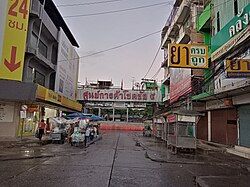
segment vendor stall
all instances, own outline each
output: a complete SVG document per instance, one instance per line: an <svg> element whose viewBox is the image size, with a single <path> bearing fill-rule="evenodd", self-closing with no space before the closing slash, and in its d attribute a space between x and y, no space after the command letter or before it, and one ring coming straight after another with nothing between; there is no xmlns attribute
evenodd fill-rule
<svg viewBox="0 0 250 187"><path fill-rule="evenodd" d="M164 119L161 117L157 117L153 118L153 135L157 138L162 138L163 129Z"/></svg>
<svg viewBox="0 0 250 187"><path fill-rule="evenodd" d="M184 113L182 113L175 112L167 116L168 131L167 134L167 143L168 147L170 147L173 152L176 153L180 150L188 150L193 151L196 149L196 145L195 128L196 115L192 115L188 113L182 114Z"/></svg>

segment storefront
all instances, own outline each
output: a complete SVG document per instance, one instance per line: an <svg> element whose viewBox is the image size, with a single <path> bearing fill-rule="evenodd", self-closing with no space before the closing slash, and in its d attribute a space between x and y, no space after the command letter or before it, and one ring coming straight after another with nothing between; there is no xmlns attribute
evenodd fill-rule
<svg viewBox="0 0 250 187"><path fill-rule="evenodd" d="M36 84L30 83L21 82L4 80L0 80L0 87L7 88L0 91L0 100L1 98L0 107L0 137L8 137L13 138L23 136L30 136L34 134L37 127L38 122L42 119L46 120L47 118L59 116L62 110L67 112L74 111L82 111L82 105L76 101L71 100L44 87Z"/></svg>
<svg viewBox="0 0 250 187"><path fill-rule="evenodd" d="M250 95L249 93L247 94L240 95L233 97L233 102L237 107L238 125L238 145L246 147L250 147L250 135L249 137L250 131L250 99Z"/></svg>
<svg viewBox="0 0 250 187"><path fill-rule="evenodd" d="M243 105L238 107L239 123L239 145L241 146L250 147L250 135L249 137L250 131L250 105Z"/></svg>
<svg viewBox="0 0 250 187"><path fill-rule="evenodd" d="M207 117L208 121L207 125L208 135L208 141L211 141L217 143L229 145L236 145L237 143L237 113L236 108L232 105L231 100L232 99L216 99L218 100L213 100L206 102L206 108L208 111Z"/></svg>

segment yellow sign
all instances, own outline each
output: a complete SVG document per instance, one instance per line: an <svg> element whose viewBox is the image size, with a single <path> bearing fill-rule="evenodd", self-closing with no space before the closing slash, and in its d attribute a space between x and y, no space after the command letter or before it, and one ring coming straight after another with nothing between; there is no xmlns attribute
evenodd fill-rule
<svg viewBox="0 0 250 187"><path fill-rule="evenodd" d="M199 68L201 69L208 68L208 48L206 45L196 44L169 44L168 49L168 59L169 67L180 68Z"/></svg>
<svg viewBox="0 0 250 187"><path fill-rule="evenodd" d="M226 60L226 72L230 73L233 72L238 73L240 72L245 73L249 73L250 71L250 59L237 59L235 60Z"/></svg>
<svg viewBox="0 0 250 187"><path fill-rule="evenodd" d="M62 96L58 94L51 90L47 89L46 92L45 100L48 101L61 105L62 100Z"/></svg>
<svg viewBox="0 0 250 187"><path fill-rule="evenodd" d="M37 85L36 96L37 99L40 99L45 101L49 101L53 103L61 105L61 106L69 108L74 110L81 111L82 109L82 105L78 102L74 100L71 100L54 92L54 91L48 89L40 85Z"/></svg>
<svg viewBox="0 0 250 187"><path fill-rule="evenodd" d="M28 22L29 14L30 0L8 0L7 13L4 29L2 52L0 60L0 79L6 79L22 81L23 68L27 34Z"/></svg>
<svg viewBox="0 0 250 187"><path fill-rule="evenodd" d="M62 106L66 106L65 107L73 109L77 111L82 111L82 104L79 103L79 102L72 100L69 99L65 97L62 97Z"/></svg>

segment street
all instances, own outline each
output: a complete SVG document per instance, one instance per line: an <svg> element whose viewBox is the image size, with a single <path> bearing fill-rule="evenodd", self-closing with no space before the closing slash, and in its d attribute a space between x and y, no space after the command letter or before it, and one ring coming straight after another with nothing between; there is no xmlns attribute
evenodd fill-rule
<svg viewBox="0 0 250 187"><path fill-rule="evenodd" d="M229 163L230 156L226 159L218 152L216 157L213 155L197 153L193 155L182 153L178 155L174 155L168 152L164 145L152 138L142 137L142 133L134 132L108 131L103 133L103 138L99 141L85 149L71 146L67 144L61 145L51 144L34 148L35 151L40 151L44 155L54 154L54 156L43 157L34 159L9 160L0 162L0 177L1 181L0 186L114 186L195 186L197 181L210 181L213 186L228 186L228 180L231 186L247 186L247 179L250 175L248 171L243 167L241 160L236 160L232 159ZM164 162L164 156L168 158ZM160 160L160 155L164 155Z"/></svg>

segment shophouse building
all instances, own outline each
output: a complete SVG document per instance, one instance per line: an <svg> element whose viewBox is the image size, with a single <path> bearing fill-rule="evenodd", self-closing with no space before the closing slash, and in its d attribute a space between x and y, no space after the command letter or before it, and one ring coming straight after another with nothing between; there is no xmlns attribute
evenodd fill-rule
<svg viewBox="0 0 250 187"><path fill-rule="evenodd" d="M194 110L194 108L200 108L204 106L204 103L203 105L197 102L192 102L191 95L199 91L199 85L203 79L203 70L199 69L183 68L170 68L168 63L169 59L169 44L188 44L192 43L198 44L203 43L204 36L196 31L196 23L198 16L202 11L204 7L204 2L197 0L176 0L174 3L173 8L164 27L162 31L162 36L161 40L162 44L162 48L164 52L164 60L161 66L164 70L164 77L162 81L163 86L164 86L163 90L165 90L165 97L163 98L164 106L162 110L157 112L156 118L157 124L162 124L161 130L163 135L166 134L166 118L174 111L187 111Z"/></svg>
<svg viewBox="0 0 250 187"><path fill-rule="evenodd" d="M82 111L82 105L76 101L78 73L79 58L75 48L80 47L52 0L32 0L24 1L25 5L20 2L13 4L17 1L4 0L3 5L1 1L1 17L0 38L0 53L1 57L0 66L0 137L7 137L28 136L33 134L39 120L48 118L58 116L61 111ZM7 35L11 32L11 36Z"/></svg>
<svg viewBox="0 0 250 187"><path fill-rule="evenodd" d="M250 81L249 77L250 41L250 29L249 25L250 15L250 1L248 0L221 1L217 0L213 0L208 3L203 12L199 17L197 30L205 35L205 44L210 45L210 57L211 61L209 70L206 70L206 75L204 83L202 85L202 91L198 94L192 97L192 101L201 101L205 103L205 116L201 118L197 125L197 134L198 138L218 143L230 145L237 145L243 147L250 147L250 136L249 138L250 128L249 124L250 118Z"/></svg>

